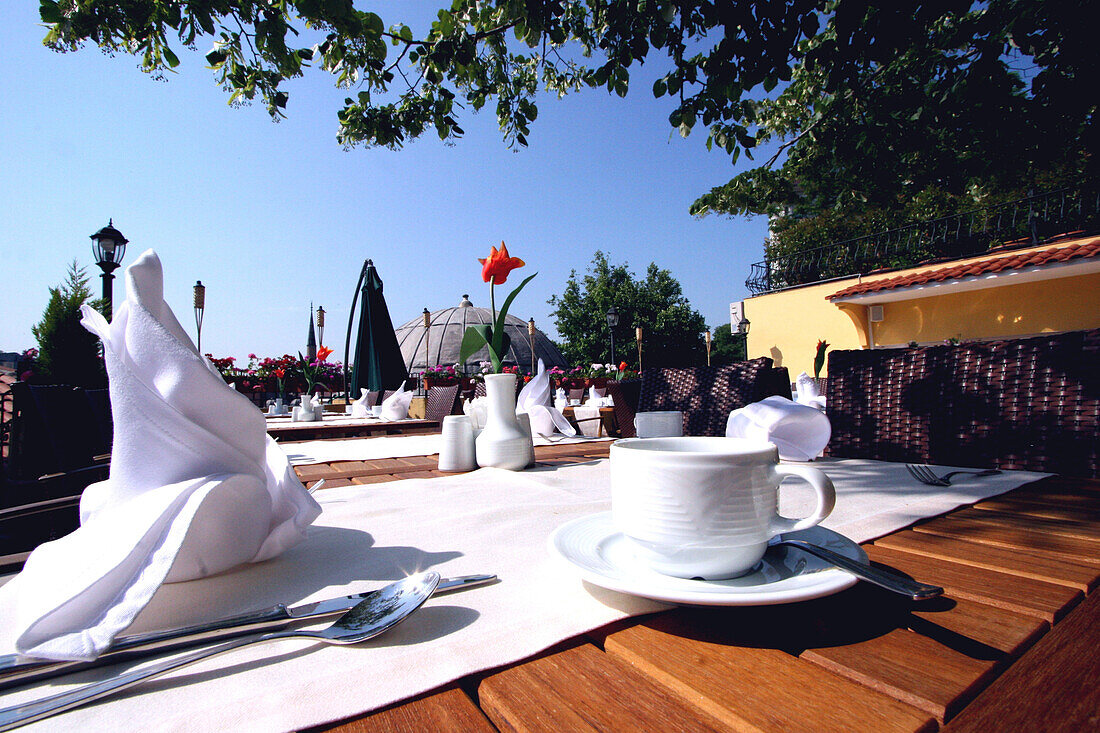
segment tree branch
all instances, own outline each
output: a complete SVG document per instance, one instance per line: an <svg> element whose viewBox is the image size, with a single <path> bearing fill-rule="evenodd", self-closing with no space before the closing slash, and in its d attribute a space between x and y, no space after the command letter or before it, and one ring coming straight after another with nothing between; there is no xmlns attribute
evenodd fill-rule
<svg viewBox="0 0 1100 733"><path fill-rule="evenodd" d="M813 122L790 140L781 144L773 156L764 165L765 168L771 168L783 152L798 143L801 138L807 134L818 124L825 118L820 117Z"/></svg>

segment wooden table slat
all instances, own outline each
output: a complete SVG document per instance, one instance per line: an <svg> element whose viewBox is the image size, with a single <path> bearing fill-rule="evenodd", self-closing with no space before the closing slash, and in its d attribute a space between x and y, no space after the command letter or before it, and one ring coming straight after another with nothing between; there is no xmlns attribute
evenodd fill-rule
<svg viewBox="0 0 1100 733"><path fill-rule="evenodd" d="M496 730L473 701L460 688L452 687L444 691L417 698L376 712L358 719L346 722L333 729L342 733L405 733L409 731L468 731L472 733L491 733Z"/></svg>
<svg viewBox="0 0 1100 733"><path fill-rule="evenodd" d="M689 701L738 730L817 732L833 730L913 731L936 730L932 715L779 649L732 644L712 637L691 620L700 618L700 614L678 612L663 615L609 635L604 643L608 654L620 657L685 700ZM766 614L734 614L728 619L732 627L743 616L755 617L764 628L770 623ZM703 612L702 616L717 622L724 614ZM740 629L751 638L751 624ZM774 631L764 630L766 639Z"/></svg>
<svg viewBox="0 0 1100 733"><path fill-rule="evenodd" d="M1064 586L932 558L876 545L863 546L873 562L892 567L920 580L943 586L949 595L972 600L1016 612L1032 615L1051 623L1062 617L1081 597L1081 592Z"/></svg>
<svg viewBox="0 0 1100 733"><path fill-rule="evenodd" d="M1038 531L1051 535L1089 540L1100 538L1100 522L1091 522L1076 518L1046 518L1033 515L999 511L976 506L971 508L961 509L949 515L950 518L971 519Z"/></svg>
<svg viewBox="0 0 1100 733"><path fill-rule="evenodd" d="M1041 730L1051 733L1062 731L1069 733L1100 729L1100 658L1096 646L1096 631L1100 626L1100 594L1094 594L1084 601L1078 609L1037 643L945 728L945 733L973 733L989 731L1022 731Z"/></svg>
<svg viewBox="0 0 1100 733"><path fill-rule="evenodd" d="M987 516L993 512L975 512L976 516L959 513L939 518L916 525L912 528L916 533L932 534L1001 548L1034 551L1053 558L1060 558L1080 564L1100 567L1100 535L1096 539L1067 536L1043 529L1031 521L1014 518L1007 520L998 516Z"/></svg>
<svg viewBox="0 0 1100 733"><path fill-rule="evenodd" d="M523 731L580 731L643 730L708 731L727 730L726 726L687 702L665 695L658 685L643 674L587 643L536 658L488 677L481 682L478 691L482 708L493 723L502 730Z"/></svg>
<svg viewBox="0 0 1100 733"><path fill-rule="evenodd" d="M1039 551L1023 549L1007 549L989 546L967 539L958 539L906 530L875 540L875 547L890 548L928 557L946 560L970 566L1067 586L1079 590L1088 591L1094 588L1100 580L1100 568L1074 562L1063 557L1053 557Z"/></svg>
<svg viewBox="0 0 1100 733"><path fill-rule="evenodd" d="M985 500L974 505L976 509L1006 512L1021 516L1033 516L1047 519L1077 521L1082 521L1094 524L1100 524L1100 507L1092 509L1016 499L1013 495Z"/></svg>

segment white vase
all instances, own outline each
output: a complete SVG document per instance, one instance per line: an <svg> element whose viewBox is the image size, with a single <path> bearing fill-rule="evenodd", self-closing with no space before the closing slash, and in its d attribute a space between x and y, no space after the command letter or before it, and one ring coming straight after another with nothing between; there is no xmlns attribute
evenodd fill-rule
<svg viewBox="0 0 1100 733"><path fill-rule="evenodd" d="M516 375L511 373L499 374L490 374L485 377L487 404L486 423L475 441L477 464L481 467L493 467L511 470L521 470L527 466L530 456L531 438L522 430L516 415Z"/></svg>

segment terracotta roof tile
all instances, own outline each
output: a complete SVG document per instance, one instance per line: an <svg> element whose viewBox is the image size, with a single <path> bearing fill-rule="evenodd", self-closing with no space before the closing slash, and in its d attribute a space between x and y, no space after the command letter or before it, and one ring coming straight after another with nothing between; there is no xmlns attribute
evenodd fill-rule
<svg viewBox="0 0 1100 733"><path fill-rule="evenodd" d="M990 258L962 264L850 286L827 297L831 300L861 294L911 287L934 282L941 282L986 274L1053 264L1079 259L1100 256L1100 237L1092 237L1037 251Z"/></svg>

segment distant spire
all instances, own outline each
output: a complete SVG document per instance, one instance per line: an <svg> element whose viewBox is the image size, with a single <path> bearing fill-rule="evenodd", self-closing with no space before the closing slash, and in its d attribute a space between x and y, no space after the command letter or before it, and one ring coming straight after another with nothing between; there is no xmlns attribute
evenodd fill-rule
<svg viewBox="0 0 1100 733"><path fill-rule="evenodd" d="M307 341L306 357L309 362L315 361L317 354L317 342L314 324L313 304L311 302L310 311L310 320Z"/></svg>

